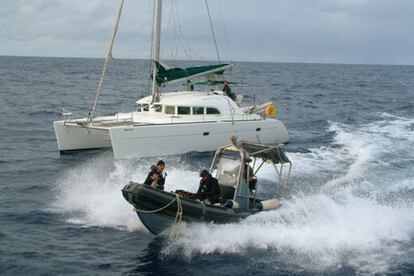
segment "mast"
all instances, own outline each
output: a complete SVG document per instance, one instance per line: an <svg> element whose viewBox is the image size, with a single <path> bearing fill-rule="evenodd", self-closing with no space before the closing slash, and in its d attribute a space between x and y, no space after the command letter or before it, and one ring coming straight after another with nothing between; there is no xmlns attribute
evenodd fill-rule
<svg viewBox="0 0 414 276"><path fill-rule="evenodd" d="M159 62L160 58L160 46L161 26L162 4L162 0L155 0L155 7L156 9L153 29L154 39L154 60L158 62ZM151 103L156 102L158 102L160 99L159 89L158 85L156 81L157 69L157 65L154 63L153 71L152 76L152 98Z"/></svg>

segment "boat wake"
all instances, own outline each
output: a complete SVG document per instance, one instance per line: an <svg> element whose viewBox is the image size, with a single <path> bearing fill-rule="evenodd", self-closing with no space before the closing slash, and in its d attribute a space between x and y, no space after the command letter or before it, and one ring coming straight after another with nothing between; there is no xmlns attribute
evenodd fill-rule
<svg viewBox="0 0 414 276"><path fill-rule="evenodd" d="M280 265L280 259L286 265L303 269L321 269L349 267L363 273L383 272L410 262L414 252L411 246L414 238L414 174L412 170L414 154L409 145L413 143L412 127L414 120L392 116L388 114L378 114L380 120L370 124L354 126L330 122L329 131L335 132L335 138L332 144L327 147L312 149L310 153L294 153L288 154L294 165L290 199L285 201L280 209L255 215L239 223L222 225L208 224L183 225L181 231L170 240L163 250L165 255L181 255L191 259L197 255L217 253L226 254L250 254L253 264Z"/></svg>
<svg viewBox="0 0 414 276"><path fill-rule="evenodd" d="M252 254L252 262L261 265L281 265L274 260L283 260L284 264L303 269L320 269L350 267L362 273L384 272L409 262L413 255L414 221L414 174L412 170L414 155L410 145L414 144L413 126L414 120L383 113L378 115L375 122L357 126L331 122L327 131L334 132L334 139L331 144L312 149L307 153L290 153L289 157L294 164L288 198L278 210L260 213L237 223L221 225L200 223L201 224L182 225L177 235L167 240L162 249L164 254L170 256L184 256L190 259L202 254ZM122 197L120 190L129 181L143 181L150 165L157 160L114 161L108 153L67 170L57 183L55 209L64 214L68 222L89 226L112 227L120 229L146 231L127 202ZM168 176L165 190L185 189L194 192L197 188L199 167L194 160L181 157L166 158ZM259 181L270 180L273 176L266 167L258 177Z"/></svg>

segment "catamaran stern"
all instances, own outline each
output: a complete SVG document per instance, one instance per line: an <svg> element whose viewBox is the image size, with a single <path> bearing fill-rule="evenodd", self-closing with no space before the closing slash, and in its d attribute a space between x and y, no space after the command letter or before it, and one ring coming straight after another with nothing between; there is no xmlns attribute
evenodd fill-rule
<svg viewBox="0 0 414 276"><path fill-rule="evenodd" d="M91 149L106 148L111 148L111 143L108 129L102 129L90 128L90 127L75 123L62 121L54 121L54 128L56 136L57 141L58 149L61 153L68 151Z"/></svg>

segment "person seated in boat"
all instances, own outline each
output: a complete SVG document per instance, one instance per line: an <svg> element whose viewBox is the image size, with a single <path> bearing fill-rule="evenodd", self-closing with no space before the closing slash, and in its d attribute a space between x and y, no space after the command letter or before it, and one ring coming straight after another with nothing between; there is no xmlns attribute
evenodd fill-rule
<svg viewBox="0 0 414 276"><path fill-rule="evenodd" d="M187 90L189 91L193 91L194 90L194 86L192 82L190 81L192 80L187 80Z"/></svg>
<svg viewBox="0 0 414 276"><path fill-rule="evenodd" d="M211 175L208 170L204 169L200 172L201 181L200 179L200 184L197 192L194 196L194 198L202 200L206 200L210 201L211 205L219 201L220 195L220 188L218 182L218 180Z"/></svg>
<svg viewBox="0 0 414 276"><path fill-rule="evenodd" d="M236 94L232 93L231 89L227 81L224 81L224 86L222 90L224 93L234 101L236 100Z"/></svg>
<svg viewBox="0 0 414 276"><path fill-rule="evenodd" d="M157 162L157 165L152 167L150 172L149 172L147 177L144 182L145 185L149 185L153 188L156 188L164 191L165 177L163 174L163 172L165 168L165 163L162 159Z"/></svg>

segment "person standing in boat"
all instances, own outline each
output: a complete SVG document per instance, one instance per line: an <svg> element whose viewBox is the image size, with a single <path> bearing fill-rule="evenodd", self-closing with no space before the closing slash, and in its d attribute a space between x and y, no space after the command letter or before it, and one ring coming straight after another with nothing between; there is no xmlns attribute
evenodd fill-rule
<svg viewBox="0 0 414 276"><path fill-rule="evenodd" d="M164 191L165 177L163 174L165 167L165 163L163 160L159 160L156 166L153 166L146 179L144 182L145 185L149 185L153 188L156 188Z"/></svg>
<svg viewBox="0 0 414 276"><path fill-rule="evenodd" d="M243 175L247 182L249 187L250 192L254 193L253 192L255 189L256 191L257 183L257 179L254 175L253 168L247 163L245 163L244 166L244 170ZM248 173L247 175L247 171L249 171L249 175ZM248 175L248 177L246 176Z"/></svg>
<svg viewBox="0 0 414 276"><path fill-rule="evenodd" d="M233 93L232 92L228 82L225 80L224 82L224 86L222 90L224 93L234 101L236 100L236 95Z"/></svg>
<svg viewBox="0 0 414 276"><path fill-rule="evenodd" d="M197 192L195 196L195 198L202 200L206 200L207 199L213 204L219 201L220 194L220 190L218 182L218 180L211 175L208 170L204 169L200 172L201 181L200 179L200 184Z"/></svg>

